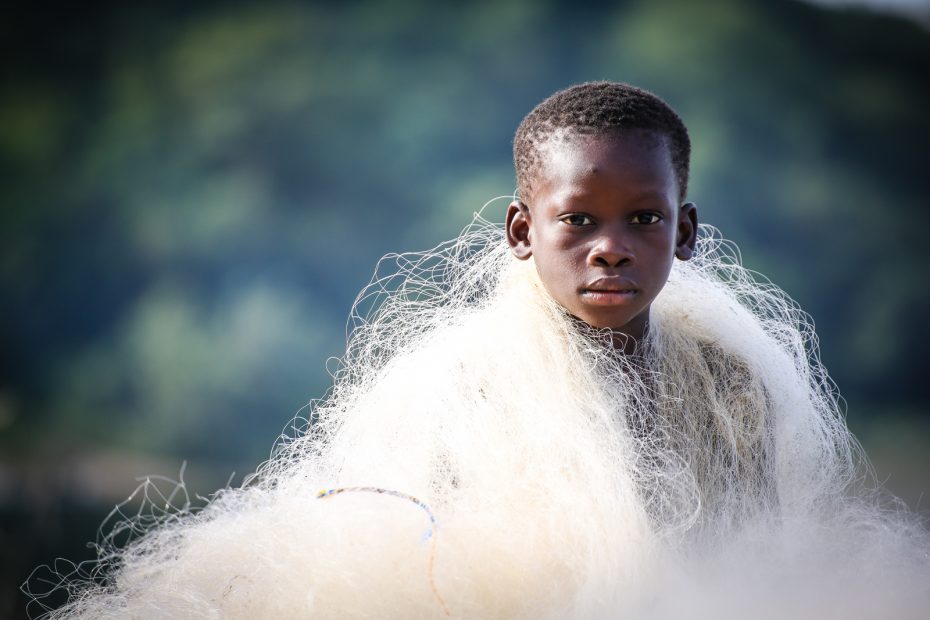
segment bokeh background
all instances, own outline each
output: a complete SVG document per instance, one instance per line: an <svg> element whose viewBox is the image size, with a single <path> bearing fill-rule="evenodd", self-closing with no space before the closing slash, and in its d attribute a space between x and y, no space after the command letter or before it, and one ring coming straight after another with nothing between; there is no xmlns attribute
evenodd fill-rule
<svg viewBox="0 0 930 620"><path fill-rule="evenodd" d="M746 263L784 287L815 318L824 360L848 402L848 419L872 458L878 479L914 509L930 515L930 412L926 382L930 308L930 167L930 12L924 3L907 3L902 14L854 3L751 0L580 2L512 0L455 4L359 0L338 3L256 2L25 3L4 8L0 26L0 538L0 617L23 617L26 598L17 590L32 568L60 557L81 561L108 511L151 473L177 478L183 465L190 492L206 495L254 470L299 408L328 389L327 358L341 354L350 303L385 252L425 249L454 235L489 198L514 192L510 139L521 117L548 94L573 83L595 79L625 80L658 92L682 114L695 142L691 192L702 217L740 245ZM500 220L504 201L484 213Z"/></svg>

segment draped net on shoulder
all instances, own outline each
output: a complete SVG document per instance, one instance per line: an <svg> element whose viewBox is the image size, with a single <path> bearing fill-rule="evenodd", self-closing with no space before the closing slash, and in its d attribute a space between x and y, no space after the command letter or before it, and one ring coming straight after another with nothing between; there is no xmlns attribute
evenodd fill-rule
<svg viewBox="0 0 930 620"><path fill-rule="evenodd" d="M120 548L105 545L88 581L64 580L72 601L51 617L122 618L387 618L822 617L820 611L857 617L918 617L929 600L927 535L908 515L882 507L860 484L864 469L857 445L845 426L836 391L819 362L811 321L782 291L742 267L734 248L705 226L694 260L676 263L669 282L652 306L650 328L633 356L616 354L609 334L578 323L547 295L531 262L513 259L500 227L477 218L459 237L426 253L387 256L356 304L348 346L329 395L313 404L306 431L284 442L243 488L224 489L204 508L116 526L145 532Z"/></svg>

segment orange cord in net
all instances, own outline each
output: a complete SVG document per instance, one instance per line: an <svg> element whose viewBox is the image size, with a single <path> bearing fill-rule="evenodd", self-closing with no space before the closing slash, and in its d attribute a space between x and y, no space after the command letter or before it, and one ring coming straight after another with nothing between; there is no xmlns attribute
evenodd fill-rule
<svg viewBox="0 0 930 620"><path fill-rule="evenodd" d="M321 499L335 495L352 492L366 492L392 496L412 502L423 510L429 518L430 525L423 537L423 542L430 542L430 548L428 566L428 578L431 589L446 617L451 617L447 607L436 586L433 575L433 569L435 558L435 530L437 523L434 515L426 504L414 496L393 490L377 487L355 486L357 487L344 487L320 490L317 494L317 498Z"/></svg>

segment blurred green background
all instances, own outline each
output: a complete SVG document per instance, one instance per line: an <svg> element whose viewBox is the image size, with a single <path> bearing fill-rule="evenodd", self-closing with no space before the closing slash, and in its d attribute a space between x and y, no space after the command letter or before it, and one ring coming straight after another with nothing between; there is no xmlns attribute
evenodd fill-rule
<svg viewBox="0 0 930 620"><path fill-rule="evenodd" d="M928 346L930 197L930 35L924 22L854 9L831 9L785 0L575 2L507 1L446 5L427 1L314 3L291 2L28 4L3 9L0 93L0 343L0 617L22 617L26 600L17 589L32 568L57 558L85 559L100 521L150 473L177 477L184 461L189 489L205 495L253 470L300 407L327 390L326 359L342 352L348 308L381 254L424 249L456 234L489 197L513 193L511 136L523 115L547 95L570 84L595 79L622 80L651 89L674 105L688 124L695 144L691 194L702 216L741 246L745 262L785 288L815 318L826 363L848 403L849 421L873 459L878 479L917 510L930 515L930 429L924 364ZM503 202L485 213L499 221Z"/></svg>

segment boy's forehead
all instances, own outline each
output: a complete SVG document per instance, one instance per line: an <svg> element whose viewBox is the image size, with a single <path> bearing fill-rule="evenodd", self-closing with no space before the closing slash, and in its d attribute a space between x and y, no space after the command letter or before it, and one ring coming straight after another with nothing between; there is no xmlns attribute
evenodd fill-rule
<svg viewBox="0 0 930 620"><path fill-rule="evenodd" d="M531 187L535 190L554 183L559 183L574 179L613 172L611 166L622 166L627 174L653 178L662 176L677 185L671 158L668 137L656 131L643 129L629 129L595 133L580 133L562 130L540 145L538 163L531 175Z"/></svg>

